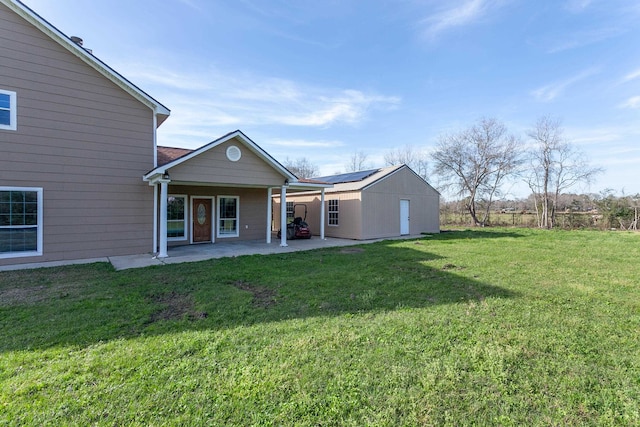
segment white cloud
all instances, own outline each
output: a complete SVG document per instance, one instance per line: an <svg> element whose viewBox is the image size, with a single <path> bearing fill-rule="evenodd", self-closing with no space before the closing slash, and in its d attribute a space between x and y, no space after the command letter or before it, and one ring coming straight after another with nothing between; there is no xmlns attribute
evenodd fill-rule
<svg viewBox="0 0 640 427"><path fill-rule="evenodd" d="M556 53L589 45L600 42L619 35L624 32L621 28L602 28L594 30L569 34L565 40L555 40L551 43L554 45L547 50L548 53ZM558 39L558 36L554 36L553 39Z"/></svg>
<svg viewBox="0 0 640 427"><path fill-rule="evenodd" d="M211 84L195 75L181 74L175 72L167 69L161 69L140 64L122 64L119 68L127 68L127 78L139 82L145 82L146 84L162 86L168 88L182 90L205 90L211 87Z"/></svg>
<svg viewBox="0 0 640 427"><path fill-rule="evenodd" d="M623 82L627 82L640 78L640 68L631 72L625 76L622 80Z"/></svg>
<svg viewBox="0 0 640 427"><path fill-rule="evenodd" d="M579 13L588 8L592 2L592 0L568 0L565 5L566 9L573 13Z"/></svg>
<svg viewBox="0 0 640 427"><path fill-rule="evenodd" d="M192 0L180 0L178 1L193 9L199 12L202 12L202 8Z"/></svg>
<svg viewBox="0 0 640 427"><path fill-rule="evenodd" d="M424 33L429 39L434 39L441 33L455 27L459 27L471 24L475 22L487 13L490 8L495 3L487 0L466 0L454 7L443 10L424 19L421 23L425 26Z"/></svg>
<svg viewBox="0 0 640 427"><path fill-rule="evenodd" d="M385 108L394 108L399 102L399 98L364 94L363 92L355 90L345 90L332 96L318 95L314 98L310 98L306 107L306 111L283 111L282 113L272 117L273 121L281 124L297 126L325 126L340 122L351 124L355 124L363 120L369 109L378 106L385 106Z"/></svg>
<svg viewBox="0 0 640 427"><path fill-rule="evenodd" d="M640 108L640 96L635 96L628 98L625 102L620 105L621 108L636 109Z"/></svg>
<svg viewBox="0 0 640 427"><path fill-rule="evenodd" d="M601 144L604 142L614 142L620 140L621 136L619 132L613 131L607 131L589 130L589 133L582 135L578 134L577 136L570 138L572 142L581 145L596 145Z"/></svg>
<svg viewBox="0 0 640 427"><path fill-rule="evenodd" d="M586 148L589 147L604 147L606 144L607 150L611 150L614 144L628 137L632 129L628 129L619 127L609 127L605 126L601 127L582 126L580 127L569 127L565 128L565 134L569 141Z"/></svg>
<svg viewBox="0 0 640 427"><path fill-rule="evenodd" d="M542 86L532 91L531 94L538 100L544 102L550 102L556 98L570 86L598 72L596 69L592 68L583 71L569 78Z"/></svg>
<svg viewBox="0 0 640 427"><path fill-rule="evenodd" d="M166 69L150 62L121 64L117 68L124 70L126 75L172 110L172 117L161 127L163 137L194 139L198 135L209 132L208 140L226 131L256 125L281 125L301 127L328 127L340 124L357 125L368 118L373 111L396 109L402 100L398 97L381 95L352 88L342 89L315 86L280 78L266 77L247 72L225 72L216 68Z"/></svg>

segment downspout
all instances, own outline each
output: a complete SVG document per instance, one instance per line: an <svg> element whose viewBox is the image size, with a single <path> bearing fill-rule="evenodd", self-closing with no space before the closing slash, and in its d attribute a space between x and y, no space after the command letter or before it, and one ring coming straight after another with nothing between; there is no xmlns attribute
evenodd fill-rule
<svg viewBox="0 0 640 427"><path fill-rule="evenodd" d="M288 184L287 180L281 188L281 218L280 222L281 234L281 240L280 247L288 247L286 237L287 232L286 199L286 191Z"/></svg>
<svg viewBox="0 0 640 427"><path fill-rule="evenodd" d="M271 239L272 231L271 233L272 213L272 188L270 187L268 188L267 189L267 210L266 239L266 243L269 244L271 243Z"/></svg>
<svg viewBox="0 0 640 427"><path fill-rule="evenodd" d="M153 209L153 248L152 253L156 253L158 249L158 189L157 183L153 185L154 194ZM157 109L154 107L153 114L153 164L154 170L157 166Z"/></svg>
<svg viewBox="0 0 640 427"><path fill-rule="evenodd" d="M157 110L158 109L154 108L153 119L153 161L154 169L158 166L157 163Z"/></svg>
<svg viewBox="0 0 640 427"><path fill-rule="evenodd" d="M322 188L321 191L320 215L320 238L325 241L325 188Z"/></svg>
<svg viewBox="0 0 640 427"><path fill-rule="evenodd" d="M157 183L154 183L153 186L154 197L153 204L153 247L152 254L156 254L158 250L158 188Z"/></svg>
<svg viewBox="0 0 640 427"><path fill-rule="evenodd" d="M164 176L157 181L160 183L160 212L159 235L160 244L157 258L164 258L168 257L167 230L167 216L168 194L168 184L170 180L165 170Z"/></svg>

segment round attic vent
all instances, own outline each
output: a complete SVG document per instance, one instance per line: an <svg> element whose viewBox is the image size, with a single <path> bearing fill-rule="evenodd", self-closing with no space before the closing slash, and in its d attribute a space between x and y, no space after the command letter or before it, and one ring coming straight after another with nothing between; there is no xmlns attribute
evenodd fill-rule
<svg viewBox="0 0 640 427"><path fill-rule="evenodd" d="M241 151L237 146L233 145L227 148L226 153L227 158L231 161L235 162L241 159Z"/></svg>

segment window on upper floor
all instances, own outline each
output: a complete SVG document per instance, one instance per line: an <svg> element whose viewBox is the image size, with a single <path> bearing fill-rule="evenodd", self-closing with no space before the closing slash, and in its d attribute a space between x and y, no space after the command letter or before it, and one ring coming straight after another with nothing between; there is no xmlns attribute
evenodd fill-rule
<svg viewBox="0 0 640 427"><path fill-rule="evenodd" d="M14 92L3 90L0 89L0 130L17 130L16 111L17 110L16 103L16 93Z"/></svg>
<svg viewBox="0 0 640 427"><path fill-rule="evenodd" d="M5 258L35 256L42 255L42 221L43 215L42 208L43 192L42 188L6 187L0 187L0 259Z"/></svg>

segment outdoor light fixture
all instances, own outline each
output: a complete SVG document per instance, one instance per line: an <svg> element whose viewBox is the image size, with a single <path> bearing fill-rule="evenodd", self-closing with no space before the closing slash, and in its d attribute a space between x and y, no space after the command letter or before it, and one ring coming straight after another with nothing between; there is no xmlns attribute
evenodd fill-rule
<svg viewBox="0 0 640 427"><path fill-rule="evenodd" d="M289 180L287 179L285 179L284 184L285 187L288 187L289 185Z"/></svg>
<svg viewBox="0 0 640 427"><path fill-rule="evenodd" d="M168 171L165 171L162 176L162 179L168 180L170 179L170 175L169 175Z"/></svg>

